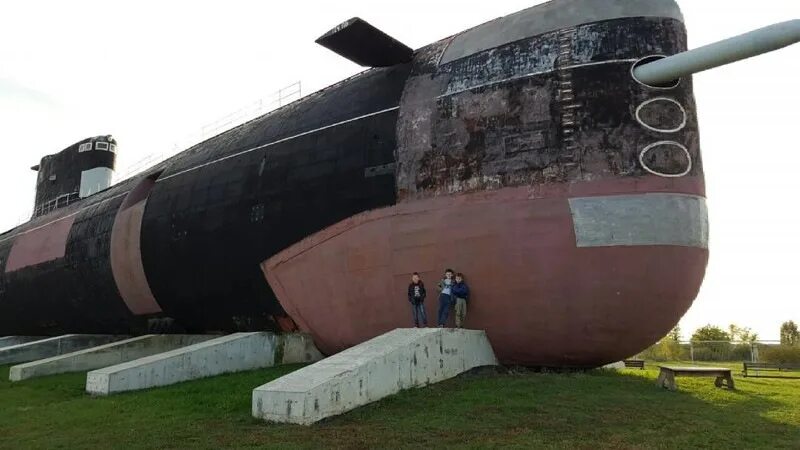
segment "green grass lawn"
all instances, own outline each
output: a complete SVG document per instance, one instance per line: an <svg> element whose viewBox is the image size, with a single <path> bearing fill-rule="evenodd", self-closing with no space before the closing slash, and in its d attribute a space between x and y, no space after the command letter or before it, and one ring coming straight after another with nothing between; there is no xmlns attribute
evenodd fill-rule
<svg viewBox="0 0 800 450"><path fill-rule="evenodd" d="M547 374L525 373L469 375L421 389L412 390L311 427L266 424L250 418L251 389L300 366L289 366L190 382L171 387L104 398L92 398L83 393L85 374L61 375L11 384L8 380L8 367L0 367L0 448L126 448L397 448L453 447L552 448L800 448L800 380L748 379L736 376L737 391L716 389L711 378L678 378L679 392L671 392L655 387L656 370L595 371L570 374ZM739 374L742 364L732 365Z"/></svg>

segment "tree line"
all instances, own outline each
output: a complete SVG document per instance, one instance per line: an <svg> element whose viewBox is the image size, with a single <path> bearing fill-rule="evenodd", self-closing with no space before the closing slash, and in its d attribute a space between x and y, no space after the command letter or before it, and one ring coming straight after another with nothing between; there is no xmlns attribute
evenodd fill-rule
<svg viewBox="0 0 800 450"><path fill-rule="evenodd" d="M735 324L728 325L727 330L714 325L709 324L699 328L692 334L690 341L695 342L713 341L726 342L755 343L759 338L758 334L753 332L749 327L742 327ZM790 320L783 323L780 328L780 341L781 345L792 346L800 346L800 330L795 322ZM681 328L676 326L667 336L667 338L676 341L681 341Z"/></svg>
<svg viewBox="0 0 800 450"><path fill-rule="evenodd" d="M691 335L691 340L687 344L681 340L681 330L678 326L653 346L641 352L637 357L657 361L756 361L782 363L800 363L800 332L796 323L792 321L782 323L780 330L781 341L780 345L761 343L757 346L758 335L749 328L732 324L725 329L710 324L699 328Z"/></svg>

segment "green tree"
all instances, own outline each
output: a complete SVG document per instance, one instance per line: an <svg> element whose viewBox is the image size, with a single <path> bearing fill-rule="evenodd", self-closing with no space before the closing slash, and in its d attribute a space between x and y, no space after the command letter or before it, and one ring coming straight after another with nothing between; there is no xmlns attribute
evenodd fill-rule
<svg viewBox="0 0 800 450"><path fill-rule="evenodd" d="M669 339L675 342L680 342L681 330L679 326L675 326L670 332L667 336L667 339Z"/></svg>
<svg viewBox="0 0 800 450"><path fill-rule="evenodd" d="M781 344L791 346L800 345L800 332L797 325L792 321L787 321L782 324L780 329L781 337Z"/></svg>
<svg viewBox="0 0 800 450"><path fill-rule="evenodd" d="M721 341L730 342L731 338L729 334L719 327L715 326L709 324L696 330L694 334L692 335L691 340L696 342L699 341Z"/></svg>
<svg viewBox="0 0 800 450"><path fill-rule="evenodd" d="M753 343L758 340L758 334L753 332L749 327L741 327L734 324L730 324L728 328L729 328L729 336L731 340L740 342L745 343Z"/></svg>

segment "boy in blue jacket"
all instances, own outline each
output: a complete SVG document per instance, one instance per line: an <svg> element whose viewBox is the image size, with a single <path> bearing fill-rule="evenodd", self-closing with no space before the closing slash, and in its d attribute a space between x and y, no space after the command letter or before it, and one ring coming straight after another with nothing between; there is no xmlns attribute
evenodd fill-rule
<svg viewBox="0 0 800 450"><path fill-rule="evenodd" d="M469 288L464 280L464 276L461 272L455 275L455 282L452 288L452 296L455 300L455 322L457 328L463 328L463 324L466 316L467 308L467 304L469 296Z"/></svg>

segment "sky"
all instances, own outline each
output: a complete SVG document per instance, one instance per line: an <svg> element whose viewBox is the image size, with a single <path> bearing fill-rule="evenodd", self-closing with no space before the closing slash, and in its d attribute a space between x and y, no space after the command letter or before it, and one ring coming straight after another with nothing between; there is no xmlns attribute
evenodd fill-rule
<svg viewBox="0 0 800 450"><path fill-rule="evenodd" d="M36 176L30 169L44 155L54 153L86 137L111 133L118 140L118 171L156 154L172 151L176 143L222 117L299 80L308 94L358 72L363 69L313 43L332 26L358 15L415 49L486 21L542 2L531 0L476 1L462 0L407 0L399 3L359 0L272 2L235 0L219 1L87 1L0 0L0 203L0 232L28 219L32 208ZM706 322L725 327L731 323L752 328L763 339L778 339L780 323L790 319L800 322L800 299L794 281L800 277L800 177L787 169L800 166L800 147L794 127L800 127L800 44L784 50L694 76L707 188L711 232L710 257L706 278L697 300L681 322L684 339ZM800 0L678 0L686 19L690 49L777 22L800 18Z"/></svg>

